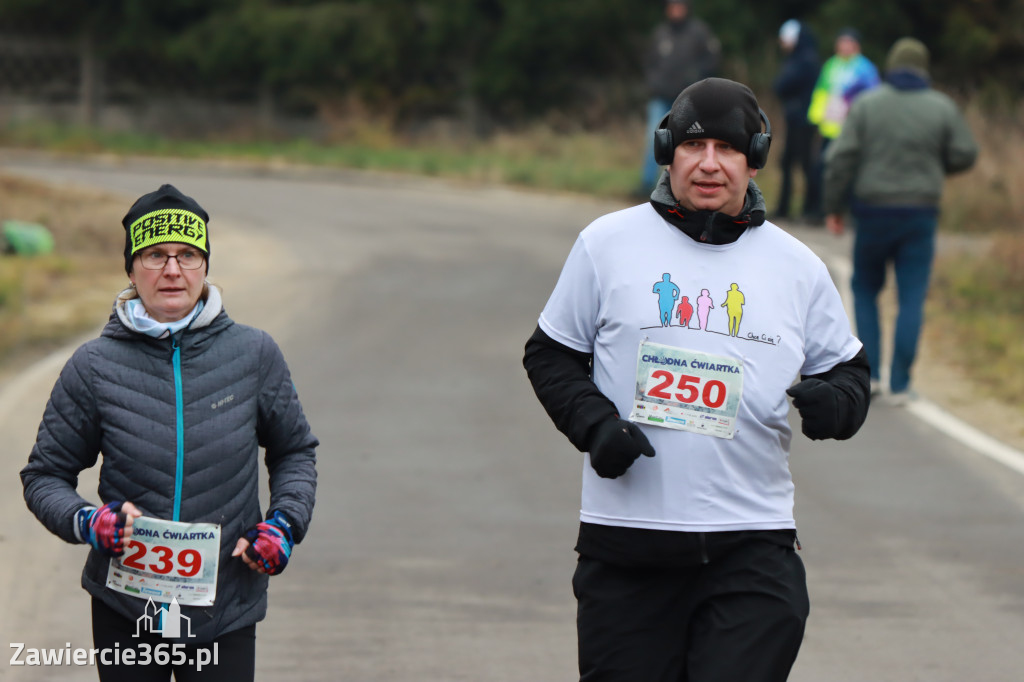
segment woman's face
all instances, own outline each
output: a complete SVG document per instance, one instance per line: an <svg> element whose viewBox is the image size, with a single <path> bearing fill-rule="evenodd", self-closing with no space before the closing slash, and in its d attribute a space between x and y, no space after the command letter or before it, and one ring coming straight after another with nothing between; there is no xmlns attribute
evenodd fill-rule
<svg viewBox="0 0 1024 682"><path fill-rule="evenodd" d="M181 319L195 307L202 292L207 268L203 252L190 245L181 243L162 243L142 249L134 256L129 277L149 315L159 322L173 322ZM194 269L186 269L190 263L199 265ZM182 267L183 261L187 267Z"/></svg>

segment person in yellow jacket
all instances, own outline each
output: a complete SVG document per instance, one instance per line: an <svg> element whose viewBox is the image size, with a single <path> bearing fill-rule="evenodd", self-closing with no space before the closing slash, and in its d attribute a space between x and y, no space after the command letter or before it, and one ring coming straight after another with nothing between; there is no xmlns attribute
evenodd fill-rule
<svg viewBox="0 0 1024 682"><path fill-rule="evenodd" d="M810 192L815 198L816 205L808 211L810 223L822 224L823 212L820 204L825 168L824 164L825 154L831 141L839 136L851 104L860 93L877 87L881 81L877 67L861 53L861 36L855 28L844 28L838 34L835 43L835 54L824 63L812 94L807 116L809 122L816 126L822 139L814 174L815 188Z"/></svg>

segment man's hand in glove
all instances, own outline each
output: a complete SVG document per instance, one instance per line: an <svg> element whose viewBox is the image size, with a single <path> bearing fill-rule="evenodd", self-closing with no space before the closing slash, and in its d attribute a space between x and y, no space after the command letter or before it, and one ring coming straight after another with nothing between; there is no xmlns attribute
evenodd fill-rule
<svg viewBox="0 0 1024 682"><path fill-rule="evenodd" d="M655 456L655 450L642 431L636 424L617 418L602 422L596 429L589 448L591 466L602 478L616 478L624 474L637 458L642 455L650 457Z"/></svg>
<svg viewBox="0 0 1024 682"><path fill-rule="evenodd" d="M802 432L809 438L815 440L834 438L840 432L840 421L836 389L825 381L815 378L809 378L799 382L786 391L793 399L793 404L799 411L802 421Z"/></svg>

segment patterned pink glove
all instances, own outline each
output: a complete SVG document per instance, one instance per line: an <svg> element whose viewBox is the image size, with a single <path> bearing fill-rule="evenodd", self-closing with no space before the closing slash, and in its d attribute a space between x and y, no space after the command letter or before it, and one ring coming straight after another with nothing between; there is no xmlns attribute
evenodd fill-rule
<svg viewBox="0 0 1024 682"><path fill-rule="evenodd" d="M277 575L285 569L289 560L293 545L291 526L284 514L276 510L265 522L258 523L247 531L244 537L249 541L250 545L245 551L247 556L256 563L269 575Z"/></svg>
<svg viewBox="0 0 1024 682"><path fill-rule="evenodd" d="M81 538L104 556L121 556L124 552L124 531L128 514L121 511L123 502L111 502L97 509L82 508L76 515L76 520Z"/></svg>

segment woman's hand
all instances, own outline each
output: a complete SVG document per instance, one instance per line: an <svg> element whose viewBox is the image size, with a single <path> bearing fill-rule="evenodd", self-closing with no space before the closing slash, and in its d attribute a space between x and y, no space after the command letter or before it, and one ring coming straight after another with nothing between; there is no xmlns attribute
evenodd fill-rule
<svg viewBox="0 0 1024 682"><path fill-rule="evenodd" d="M243 561L250 569L265 573L262 567L261 567L249 557L247 551L251 544L245 537L241 537L237 541L231 555L233 557L241 557Z"/></svg>
<svg viewBox="0 0 1024 682"><path fill-rule="evenodd" d="M290 523L281 512L276 511L264 522L260 522L248 530L243 537L239 538L232 553L233 558L240 556L250 569L269 575L275 575L283 571L288 563L293 545Z"/></svg>
<svg viewBox="0 0 1024 682"><path fill-rule="evenodd" d="M133 529L134 519L142 516L142 513L133 503L125 501L122 506L120 511L126 515L126 518L124 528L124 539L127 540L133 533Z"/></svg>
<svg viewBox="0 0 1024 682"><path fill-rule="evenodd" d="M839 214L830 214L826 216L826 227L828 231L837 236L841 236L844 232L845 228L843 215Z"/></svg>
<svg viewBox="0 0 1024 682"><path fill-rule="evenodd" d="M131 502L110 502L97 509L82 508L76 515L76 521L80 537L104 556L121 556L124 552L125 540L132 535L134 519L142 515L141 511Z"/></svg>

